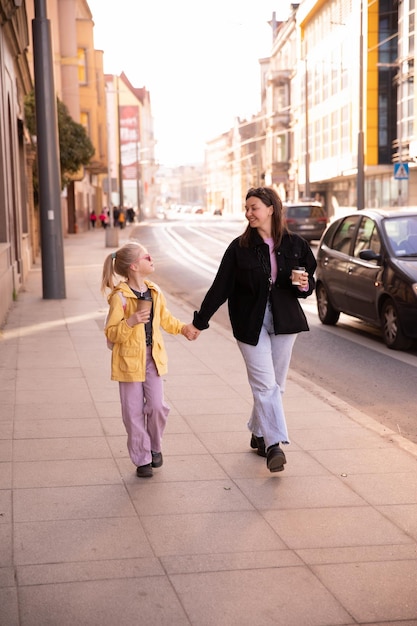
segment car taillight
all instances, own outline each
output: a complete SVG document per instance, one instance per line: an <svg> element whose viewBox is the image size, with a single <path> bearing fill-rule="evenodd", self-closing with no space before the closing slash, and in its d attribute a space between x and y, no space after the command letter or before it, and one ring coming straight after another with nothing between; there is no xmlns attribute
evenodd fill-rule
<svg viewBox="0 0 417 626"><path fill-rule="evenodd" d="M327 223L327 218L325 217L321 217L316 220L320 223Z"/></svg>

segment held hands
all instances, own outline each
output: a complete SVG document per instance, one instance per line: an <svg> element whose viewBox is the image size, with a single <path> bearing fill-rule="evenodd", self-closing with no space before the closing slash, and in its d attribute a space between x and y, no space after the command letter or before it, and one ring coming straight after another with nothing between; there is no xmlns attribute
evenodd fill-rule
<svg viewBox="0 0 417 626"><path fill-rule="evenodd" d="M190 341L197 339L201 331L200 331L191 323L186 325L182 328L181 333L183 335Z"/></svg>

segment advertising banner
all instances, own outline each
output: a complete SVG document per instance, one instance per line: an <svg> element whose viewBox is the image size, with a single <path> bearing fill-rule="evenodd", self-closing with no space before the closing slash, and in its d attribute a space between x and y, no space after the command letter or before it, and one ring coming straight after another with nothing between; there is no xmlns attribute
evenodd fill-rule
<svg viewBox="0 0 417 626"><path fill-rule="evenodd" d="M122 174L123 180L137 180L139 169L139 144L140 140L139 119L139 110L138 106L123 105L119 107L120 133L120 139Z"/></svg>

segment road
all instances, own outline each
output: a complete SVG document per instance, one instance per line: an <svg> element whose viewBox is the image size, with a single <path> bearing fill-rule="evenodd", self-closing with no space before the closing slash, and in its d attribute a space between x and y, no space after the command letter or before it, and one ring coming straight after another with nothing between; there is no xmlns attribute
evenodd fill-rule
<svg viewBox="0 0 417 626"><path fill-rule="evenodd" d="M312 382L396 432L417 443L417 393L416 389L417 371L417 349L405 352L389 350L384 344L378 330L353 318L341 315L339 323L335 327L321 325L317 315L315 297L311 297L302 304L310 325L310 332L300 334L295 344L291 366L292 370L306 377ZM246 225L242 215L242 220L230 220L220 217L198 215L150 222L131 227L133 236L146 246L154 258L156 269L153 277L167 295L171 294L187 303L193 310L198 308L213 279L221 258L227 246L233 238L242 232ZM226 328L231 329L225 304L212 319Z"/></svg>

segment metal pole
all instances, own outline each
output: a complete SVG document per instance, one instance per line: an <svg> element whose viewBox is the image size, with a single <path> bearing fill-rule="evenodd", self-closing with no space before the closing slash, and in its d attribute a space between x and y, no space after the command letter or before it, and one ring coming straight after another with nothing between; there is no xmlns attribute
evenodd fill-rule
<svg viewBox="0 0 417 626"><path fill-rule="evenodd" d="M398 102L397 107L397 123L398 145L399 161L401 169L402 167L402 136L403 114L403 75L402 77L403 69L403 62L401 57L398 64L398 77L397 98ZM399 177L398 184L398 206L403 206L402 189L402 181Z"/></svg>
<svg viewBox="0 0 417 626"><path fill-rule="evenodd" d="M107 199L109 214L109 223L105 231L105 247L117 248L119 244L119 238L118 229L115 228L112 198L112 179L111 156L112 151L111 146L111 129L109 111L113 112L114 101L113 94L116 93L109 89L107 84L107 92L106 96L107 110L107 164L108 174L107 179L108 183L107 192ZM110 105L110 97L111 99L111 108Z"/></svg>
<svg viewBox="0 0 417 626"><path fill-rule="evenodd" d="M306 199L310 198L311 191L310 190L310 165L309 142L309 114L308 91L308 70L307 53L306 49L305 66L305 124L306 128L305 137L306 152L305 155L305 190L304 194Z"/></svg>
<svg viewBox="0 0 417 626"><path fill-rule="evenodd" d="M365 185L364 162L364 142L363 119L363 102L364 98L363 91L363 21L363 0L361 0L360 7L360 25L359 68L359 121L358 144L357 167L357 209L360 210L364 209L365 203Z"/></svg>
<svg viewBox="0 0 417 626"><path fill-rule="evenodd" d="M32 23L34 60L36 115L37 135L37 151L39 187L42 271L43 299L64 299L66 295L62 224L61 211L61 192L56 101L53 75L52 52L50 23L47 17L46 0L34 0L35 17Z"/></svg>
<svg viewBox="0 0 417 626"><path fill-rule="evenodd" d="M121 144L120 121L120 113L119 80L119 76L117 76L117 92L116 96L117 100L117 122L118 144L119 176L119 209L122 209L124 202L123 175L123 171L122 152Z"/></svg>
<svg viewBox="0 0 417 626"><path fill-rule="evenodd" d="M136 131L136 139L135 143L136 149L136 187L137 203L137 207L138 221L141 222L142 220L141 193L140 192L140 179L141 171L140 156L141 152L139 148L139 130L137 126ZM139 117L138 119L138 125L139 123Z"/></svg>

